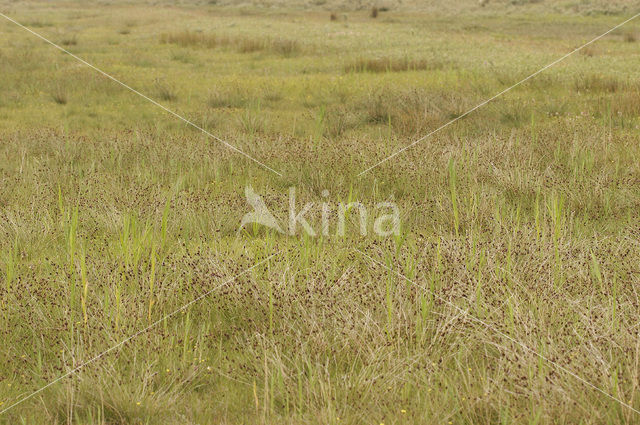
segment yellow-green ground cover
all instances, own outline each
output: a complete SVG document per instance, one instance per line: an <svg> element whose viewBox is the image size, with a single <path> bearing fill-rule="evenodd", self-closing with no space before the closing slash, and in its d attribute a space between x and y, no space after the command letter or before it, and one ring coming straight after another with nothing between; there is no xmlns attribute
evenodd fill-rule
<svg viewBox="0 0 640 425"><path fill-rule="evenodd" d="M1 17L0 21L0 411L210 290L208 296L0 415L0 423L147 424L235 423L342 424L565 424L640 423L640 415L553 365L558 364L633 408L640 409L639 283L640 279L640 23L632 22L380 166L360 176L365 169L637 13L630 8L582 14L584 8L547 9L538 2L519 8L516 2L456 11L390 9L371 19L369 9L335 11L334 21L323 7L268 8L201 5L57 2L0 2L0 11L283 174L275 175ZM284 235L259 226L237 230L249 207L244 195L250 185L283 223L287 220L290 187L296 187L297 204L395 201L401 212L401 234L385 238L358 232L358 213L349 211L345 236L336 235L337 218L333 210L329 236ZM309 214L309 220L318 230L321 216Z"/></svg>

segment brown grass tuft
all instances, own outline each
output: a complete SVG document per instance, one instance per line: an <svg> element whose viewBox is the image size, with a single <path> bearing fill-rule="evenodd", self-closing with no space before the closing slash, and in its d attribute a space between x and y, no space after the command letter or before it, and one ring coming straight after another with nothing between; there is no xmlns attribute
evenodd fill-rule
<svg viewBox="0 0 640 425"><path fill-rule="evenodd" d="M383 58L367 59L361 58L357 60L352 64L345 66L345 72L372 72L376 73L383 72L396 72L422 70L429 70L442 69L443 63L430 61L424 59L418 60L411 60L406 58L400 59L386 57L388 58Z"/></svg>
<svg viewBox="0 0 640 425"><path fill-rule="evenodd" d="M613 93L619 90L623 84L617 79L615 77L598 75L589 75L587 76L580 76L575 79L574 86L577 91L583 91L581 92L591 91L606 92Z"/></svg>
<svg viewBox="0 0 640 425"><path fill-rule="evenodd" d="M63 87L59 86L55 88L55 89L51 95L53 100L58 104L61 105L66 105L68 101L68 98L66 90Z"/></svg>
<svg viewBox="0 0 640 425"><path fill-rule="evenodd" d="M160 35L160 42L167 44L176 44L182 47L198 47L213 48L225 46L229 46L234 48L241 53L251 53L261 51L265 51L275 53L287 57L291 56L297 53L301 50L298 41L280 38L275 39L263 38L235 37L237 38L193 32L187 30L175 33L164 33Z"/></svg>
<svg viewBox="0 0 640 425"><path fill-rule="evenodd" d="M300 51L300 47L297 41L293 40L285 39L275 39L270 42L269 50L275 53L277 53L286 57L292 56Z"/></svg>
<svg viewBox="0 0 640 425"><path fill-rule="evenodd" d="M286 39L265 39L247 38L237 39L235 43L239 52L244 53L250 53L260 51L269 51L287 57L292 56L300 50L298 42Z"/></svg>
<svg viewBox="0 0 640 425"><path fill-rule="evenodd" d="M370 14L371 18L377 18L378 16L379 11L377 7L373 7L371 10Z"/></svg>
<svg viewBox="0 0 640 425"><path fill-rule="evenodd" d="M158 96L161 100L166 101L175 101L178 97L173 88L167 84L160 81L156 81L155 83Z"/></svg>
<svg viewBox="0 0 640 425"><path fill-rule="evenodd" d="M186 30L175 33L163 33L160 37L160 42L166 44L176 44L183 47L201 47L214 48L221 44L221 40L216 35L193 32Z"/></svg>
<svg viewBox="0 0 640 425"><path fill-rule="evenodd" d="M212 108L242 108L247 104L248 98L247 93L238 89L233 90L228 88L222 89L214 89L209 93L207 101L208 106Z"/></svg>
<svg viewBox="0 0 640 425"><path fill-rule="evenodd" d="M412 89L410 90L384 90L370 96L362 101L360 109L364 115L364 121L373 124L391 125L398 134L408 136L419 134L433 128L444 121L458 116L468 109L471 100L458 94L446 93L431 93L421 89Z"/></svg>
<svg viewBox="0 0 640 425"><path fill-rule="evenodd" d="M640 90L629 90L615 96L612 100L612 104L611 106L613 113L626 117L636 119L640 116Z"/></svg>
<svg viewBox="0 0 640 425"><path fill-rule="evenodd" d="M76 35L73 35L73 36L65 38L61 40L60 44L64 46L74 46L78 43Z"/></svg>

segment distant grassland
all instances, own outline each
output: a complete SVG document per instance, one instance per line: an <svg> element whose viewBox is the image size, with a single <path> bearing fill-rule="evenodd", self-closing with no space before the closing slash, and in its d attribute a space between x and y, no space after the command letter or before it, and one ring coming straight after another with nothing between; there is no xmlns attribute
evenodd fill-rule
<svg viewBox="0 0 640 425"><path fill-rule="evenodd" d="M483 8L474 1L393 5L373 18L368 4L356 10L329 2L274 8L186 2L181 5L60 2L0 3L0 10L283 174L276 176L5 20L0 23L0 410L205 293L212 294L0 416L0 423L155 424L263 423L268 424L471 424L640 423L640 416L514 343L519 341L638 410L640 247L640 113L639 22L632 22L366 174L360 172L510 86L630 16L632 3L566 2L491 2ZM395 201L403 215L400 235L388 238L359 235L359 214L348 214L346 236L337 236L333 214L329 237L285 236L259 226L238 230L243 215L251 210L243 195L250 185L284 224L288 216L290 186L296 186L296 203ZM235 280L228 280L274 253L273 258ZM353 249L359 249L401 275L373 263ZM310 215L308 220L318 229L321 217Z"/></svg>
<svg viewBox="0 0 640 425"><path fill-rule="evenodd" d="M375 7L382 13L388 11L411 13L419 12L440 15L474 15L485 13L515 14L520 13L549 14L589 15L633 13L638 4L633 0L511 0L461 0L448 2L440 0L380 0L373 2L342 0L181 0L180 5L184 7L195 7L200 8L225 6L248 13L256 13L255 8L260 8L264 12L274 11L278 14L281 10L314 11L368 11ZM176 3L163 0L139 0L137 4L161 4L172 6ZM122 0L110 0L107 4L127 4Z"/></svg>

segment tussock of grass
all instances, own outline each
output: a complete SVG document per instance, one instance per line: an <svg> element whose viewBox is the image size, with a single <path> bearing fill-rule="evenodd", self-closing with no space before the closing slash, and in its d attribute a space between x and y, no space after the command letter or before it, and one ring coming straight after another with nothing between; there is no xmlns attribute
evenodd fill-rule
<svg viewBox="0 0 640 425"><path fill-rule="evenodd" d="M66 89L60 86L57 86L54 90L51 96L55 103L56 103L60 105L66 105L68 101L68 97Z"/></svg>
<svg viewBox="0 0 640 425"><path fill-rule="evenodd" d="M261 86L249 88L235 85L221 85L210 90L207 96L206 103L209 108L243 108L256 105L264 105L277 102L283 99L282 91L279 87L269 86Z"/></svg>
<svg viewBox="0 0 640 425"><path fill-rule="evenodd" d="M286 57L293 56L301 51L299 42L292 40L281 38L270 38L232 37L188 31L189 30L173 33L164 33L160 35L160 43L174 44L184 47L203 47L207 48L226 47L230 47L236 49L239 53L269 52L281 55Z"/></svg>
<svg viewBox="0 0 640 425"><path fill-rule="evenodd" d="M183 50L176 50L178 51L173 51L170 56L172 60L183 63L187 64L188 63L195 63L196 61L195 57L190 54L190 52Z"/></svg>
<svg viewBox="0 0 640 425"><path fill-rule="evenodd" d="M73 36L67 37L65 38L60 41L60 44L63 46L74 46L78 44L78 41L76 35L71 35Z"/></svg>
<svg viewBox="0 0 640 425"><path fill-rule="evenodd" d="M575 77L574 86L577 91L596 91L613 93L616 92L624 86L624 84L616 78L612 76L606 76L594 74Z"/></svg>
<svg viewBox="0 0 640 425"><path fill-rule="evenodd" d="M160 100L167 101L174 101L178 99L178 96L174 88L170 84L160 81L156 81L155 85L158 96Z"/></svg>
<svg viewBox="0 0 640 425"><path fill-rule="evenodd" d="M367 123L363 116L363 115L349 106L342 105L338 105L326 111L326 117L323 117L323 135L332 138L341 136L350 130L356 129Z"/></svg>
<svg viewBox="0 0 640 425"><path fill-rule="evenodd" d="M222 38L214 34L207 34L185 30L185 31L170 33L164 33L160 35L160 42L167 44L175 44L184 47L199 47L214 48L219 46L228 44L228 40L226 38Z"/></svg>
<svg viewBox="0 0 640 425"><path fill-rule="evenodd" d="M245 91L231 88L217 88L210 92L207 99L207 105L212 108L240 108L245 106L248 101L248 95Z"/></svg>
<svg viewBox="0 0 640 425"><path fill-rule="evenodd" d="M520 127L530 122L531 118L531 111L526 108L520 106L515 108L513 104L509 104L507 108L503 109L499 109L499 119L501 124L509 127L516 128Z"/></svg>
<svg viewBox="0 0 640 425"><path fill-rule="evenodd" d="M611 100L611 107L612 111L615 115L625 117L628 119L638 119L640 116L640 90L636 89L631 89L619 94ZM607 105L603 105L603 109L607 107Z"/></svg>
<svg viewBox="0 0 640 425"><path fill-rule="evenodd" d="M264 42L262 50L268 51L287 57L300 53L301 49L299 42L294 40L284 39L279 38L277 39L268 39Z"/></svg>
<svg viewBox="0 0 640 425"><path fill-rule="evenodd" d="M361 58L350 64L345 67L345 72L374 72L372 73L389 72L415 71L424 70L434 70L443 68L443 63L424 59L417 60L405 58L394 58L386 57L384 58Z"/></svg>
<svg viewBox="0 0 640 425"><path fill-rule="evenodd" d="M279 39L239 38L230 43L241 53L249 53L261 51L265 51L279 54L286 57L294 55L300 51L300 47L298 42L293 40Z"/></svg>
<svg viewBox="0 0 640 425"><path fill-rule="evenodd" d="M439 125L463 113L470 106L472 99L460 93L429 92L423 89L413 89L395 90L390 88L368 96L361 101L360 108L364 114L364 120L369 123L391 125L396 133L405 136L415 135L435 128Z"/></svg>

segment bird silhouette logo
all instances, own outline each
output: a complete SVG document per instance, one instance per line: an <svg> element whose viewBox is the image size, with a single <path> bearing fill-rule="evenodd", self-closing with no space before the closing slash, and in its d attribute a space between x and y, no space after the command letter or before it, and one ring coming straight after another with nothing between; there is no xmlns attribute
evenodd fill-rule
<svg viewBox="0 0 640 425"><path fill-rule="evenodd" d="M259 194L255 193L251 186L247 186L245 189L245 196L248 203L253 207L254 211L244 215L241 222L240 229L242 229L246 224L253 223L260 224L270 228L274 229L280 233L284 233L274 216L271 213L264 202L262 198Z"/></svg>

